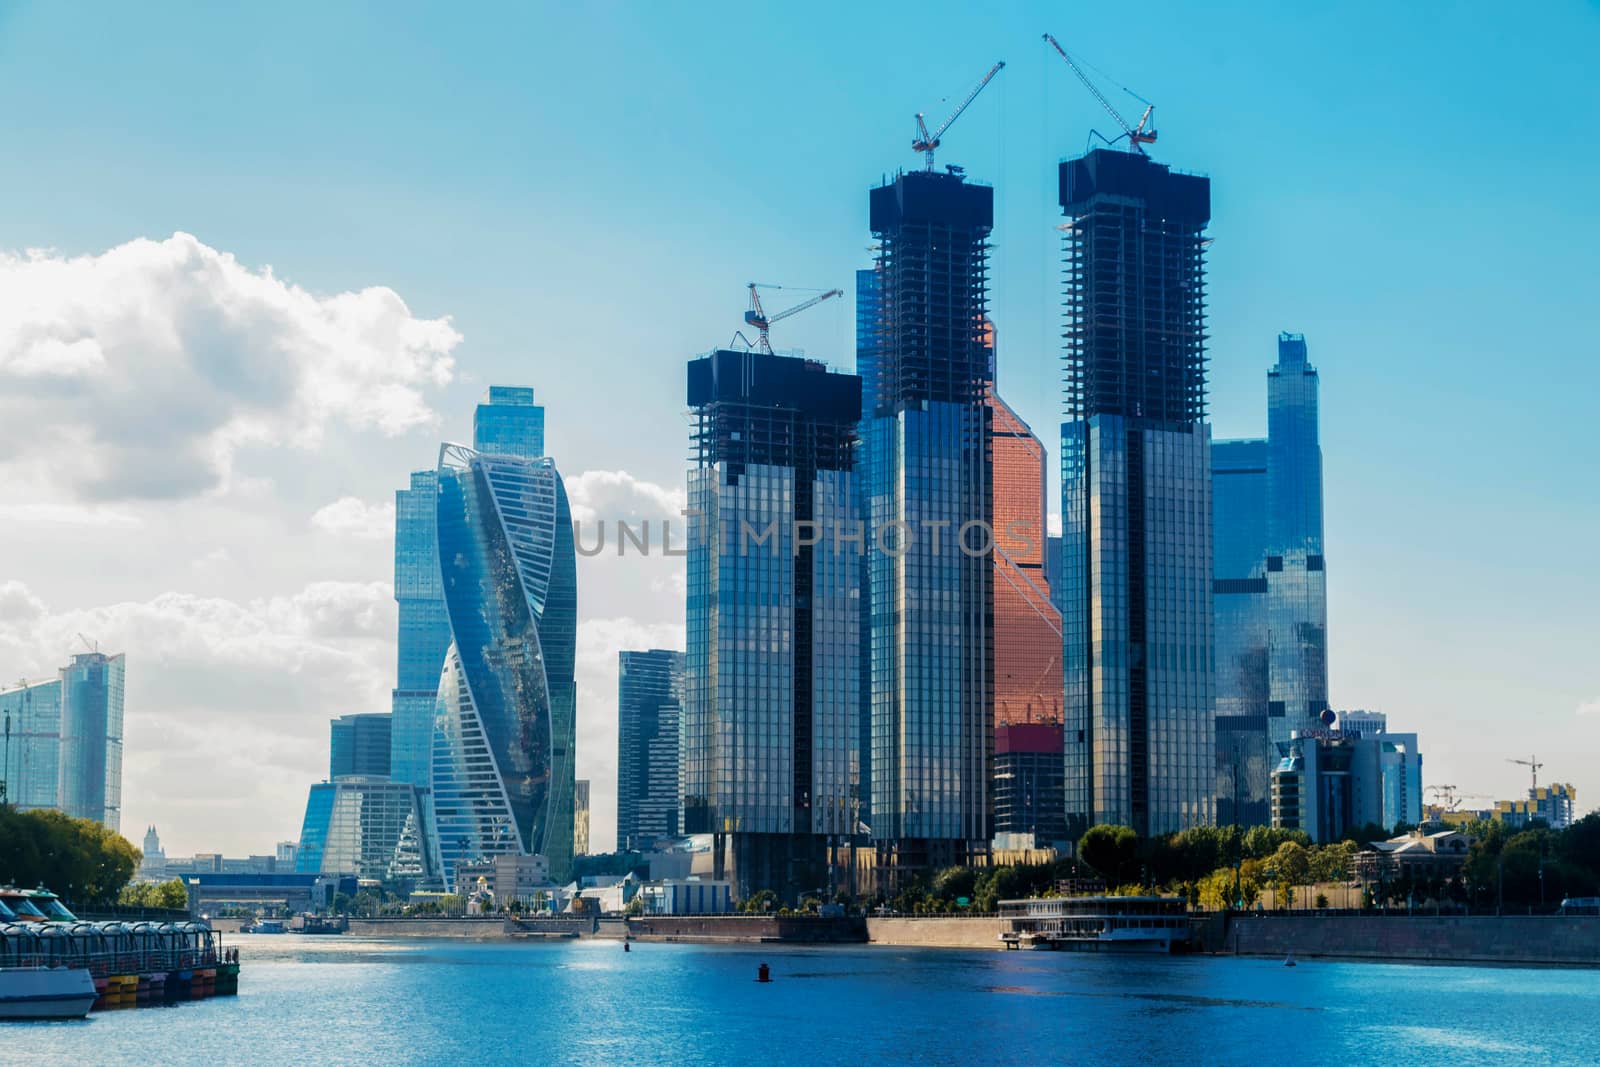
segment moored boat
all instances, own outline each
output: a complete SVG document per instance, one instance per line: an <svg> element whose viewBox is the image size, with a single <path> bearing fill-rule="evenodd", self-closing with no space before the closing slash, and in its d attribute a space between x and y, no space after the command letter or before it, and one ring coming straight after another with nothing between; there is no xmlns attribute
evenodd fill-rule
<svg viewBox="0 0 1600 1067"><path fill-rule="evenodd" d="M1007 949L1036 948L1126 952L1168 953L1189 939L1187 904L1183 899L1152 896L1095 896L1091 897L1037 898L999 902L1002 930L998 937Z"/></svg>
<svg viewBox="0 0 1600 1067"><path fill-rule="evenodd" d="M97 995L95 982L86 968L40 967L0 968L0 1019L72 1019L85 1017L93 1006Z"/></svg>

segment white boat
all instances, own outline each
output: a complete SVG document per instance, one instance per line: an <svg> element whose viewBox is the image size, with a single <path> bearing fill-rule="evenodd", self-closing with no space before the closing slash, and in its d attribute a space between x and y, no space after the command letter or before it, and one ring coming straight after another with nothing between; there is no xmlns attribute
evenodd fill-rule
<svg viewBox="0 0 1600 1067"><path fill-rule="evenodd" d="M1190 939L1186 900L1154 896L1094 896L1000 901L999 908L1001 923L1000 941L1007 949L1037 949L1127 952L1167 953Z"/></svg>
<svg viewBox="0 0 1600 1067"><path fill-rule="evenodd" d="M73 1019L86 1017L96 1000L97 994L93 979L87 969L32 967L0 968L0 1019Z"/></svg>

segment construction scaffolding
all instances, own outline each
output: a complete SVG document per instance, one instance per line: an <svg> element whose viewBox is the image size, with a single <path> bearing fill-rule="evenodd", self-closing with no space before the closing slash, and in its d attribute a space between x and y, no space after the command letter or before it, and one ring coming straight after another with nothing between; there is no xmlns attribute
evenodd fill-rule
<svg viewBox="0 0 1600 1067"><path fill-rule="evenodd" d="M1102 149L1060 165L1061 204L1069 220L1061 227L1064 245L1064 416L1071 421L1106 413L1147 420L1146 424L1176 429L1205 420L1206 336L1204 271L1205 227L1209 219L1209 186L1205 178L1173 173L1142 155Z"/></svg>

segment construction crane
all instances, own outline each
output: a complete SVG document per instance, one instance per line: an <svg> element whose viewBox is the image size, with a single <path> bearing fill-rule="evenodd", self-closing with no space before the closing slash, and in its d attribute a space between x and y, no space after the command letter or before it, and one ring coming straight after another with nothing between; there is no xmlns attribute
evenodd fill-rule
<svg viewBox="0 0 1600 1067"><path fill-rule="evenodd" d="M1143 155L1147 155L1142 145L1155 143L1158 135L1153 127L1147 129L1152 118L1154 105L1124 87L1124 91L1146 105L1145 109L1136 126L1131 126L1103 94L1088 76L1050 33L1044 33L1043 37L1063 59L1124 132L1116 139L1107 139L1095 129L1090 132L1111 146L1126 137L1132 149Z"/></svg>
<svg viewBox="0 0 1600 1067"><path fill-rule="evenodd" d="M1444 810L1452 813L1458 809L1460 799L1455 785L1447 784L1427 786L1424 793L1437 795Z"/></svg>
<svg viewBox="0 0 1600 1067"><path fill-rule="evenodd" d="M912 144L913 151L922 151L925 156L926 170L930 172L934 170L934 150L940 145L942 136L1005 65L1004 61L997 61L978 84L961 102L937 129L930 133L925 123L925 114L920 112L915 115L917 131Z"/></svg>
<svg viewBox="0 0 1600 1067"><path fill-rule="evenodd" d="M1537 760L1536 755L1526 760L1511 758L1507 758L1507 761L1516 764L1529 767L1531 771L1533 790L1537 791L1537 778L1538 770L1546 764Z"/></svg>
<svg viewBox="0 0 1600 1067"><path fill-rule="evenodd" d="M759 296L759 288L779 289L783 286L748 283L750 305L744 316L746 324L756 327L760 333L755 346L764 353L772 354L769 338L769 329L771 325L812 307L833 297L843 296L843 289L831 289L776 314L768 316L764 309Z"/></svg>

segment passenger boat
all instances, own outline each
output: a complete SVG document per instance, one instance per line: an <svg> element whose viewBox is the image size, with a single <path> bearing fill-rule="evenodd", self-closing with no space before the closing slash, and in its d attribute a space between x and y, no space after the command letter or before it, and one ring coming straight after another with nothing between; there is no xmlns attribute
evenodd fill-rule
<svg viewBox="0 0 1600 1067"><path fill-rule="evenodd" d="M0 967L0 1019L74 1019L86 1017L98 998L96 986L88 968L26 966L22 967Z"/></svg>
<svg viewBox="0 0 1600 1067"><path fill-rule="evenodd" d="M289 932L284 920L258 919L251 923L241 926L239 932L243 934L285 934Z"/></svg>
<svg viewBox="0 0 1600 1067"><path fill-rule="evenodd" d="M1002 928L999 939L1007 949L1037 949L1158 953L1168 953L1190 939L1186 900L1154 896L1092 896L1001 901L999 905Z"/></svg>

